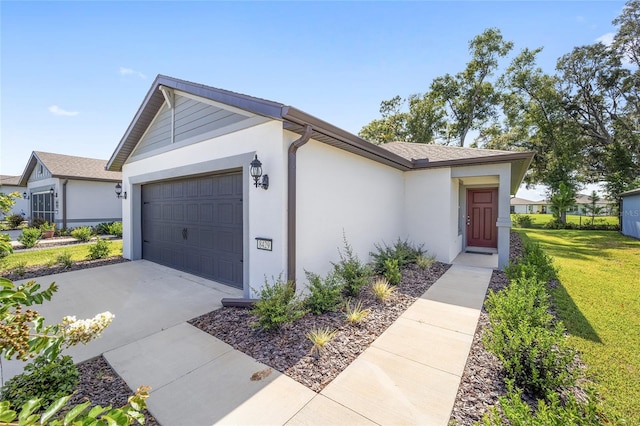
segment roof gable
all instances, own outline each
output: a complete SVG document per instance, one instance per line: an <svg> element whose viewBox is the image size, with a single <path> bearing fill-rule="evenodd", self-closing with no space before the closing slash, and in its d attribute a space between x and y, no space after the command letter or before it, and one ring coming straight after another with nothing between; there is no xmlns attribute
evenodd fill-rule
<svg viewBox="0 0 640 426"><path fill-rule="evenodd" d="M48 171L52 177L85 180L108 181L119 182L121 179L121 172L106 171L106 160L65 155L38 151L33 151L31 156L23 173L20 179L20 184L25 187L37 164L42 164Z"/></svg>

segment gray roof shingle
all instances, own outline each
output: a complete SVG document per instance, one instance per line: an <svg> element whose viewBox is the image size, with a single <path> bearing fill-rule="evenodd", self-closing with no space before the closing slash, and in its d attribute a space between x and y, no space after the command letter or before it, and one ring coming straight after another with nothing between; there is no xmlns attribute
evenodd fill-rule
<svg viewBox="0 0 640 426"><path fill-rule="evenodd" d="M107 160L96 159L52 153L38 151L34 151L22 176L20 182L26 185L27 181L38 161L40 161L51 173L53 177L85 180L104 181L121 182L121 172L111 171L106 170Z"/></svg>

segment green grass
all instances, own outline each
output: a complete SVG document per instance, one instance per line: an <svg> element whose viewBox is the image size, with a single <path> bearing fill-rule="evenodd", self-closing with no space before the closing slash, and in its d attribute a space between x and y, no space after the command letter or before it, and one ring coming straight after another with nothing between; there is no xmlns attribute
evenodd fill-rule
<svg viewBox="0 0 640 426"><path fill-rule="evenodd" d="M66 252L70 253L72 261L87 260L89 252L88 250L89 244L82 244L80 245L70 245L30 251L17 251L7 256L4 261L0 261L0 267L4 270L15 268L20 262L26 262L26 266L45 265L55 260L62 253ZM122 241L119 240L110 242L110 252L109 256L115 256L122 255Z"/></svg>
<svg viewBox="0 0 640 426"><path fill-rule="evenodd" d="M581 352L581 358L588 365L587 376L595 381L598 391L605 401L606 409L615 415L625 419L628 424L640 424L640 242L610 231L542 230L518 230L524 238L540 243L545 252L553 257L555 266L559 268L560 286L551 292L559 314L570 334L569 342Z"/></svg>
<svg viewBox="0 0 640 426"><path fill-rule="evenodd" d="M544 225L551 221L554 217L550 214L541 214L533 213L531 214L527 214L532 220L532 228L538 228L542 229ZM616 216L596 216L593 224L619 225L619 218ZM570 223L580 224L584 225L591 224L591 217L587 216L571 215L567 215L567 222ZM513 221L515 216L512 213L511 217Z"/></svg>

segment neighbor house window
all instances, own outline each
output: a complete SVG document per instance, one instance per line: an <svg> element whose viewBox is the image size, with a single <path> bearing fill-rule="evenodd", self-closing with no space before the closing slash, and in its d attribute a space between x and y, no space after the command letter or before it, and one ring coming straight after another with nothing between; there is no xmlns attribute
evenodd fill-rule
<svg viewBox="0 0 640 426"><path fill-rule="evenodd" d="M55 223L54 208L54 204L53 195L48 190L47 192L37 193L32 194L31 198L32 204L32 212L31 210L32 219L41 218L50 223Z"/></svg>

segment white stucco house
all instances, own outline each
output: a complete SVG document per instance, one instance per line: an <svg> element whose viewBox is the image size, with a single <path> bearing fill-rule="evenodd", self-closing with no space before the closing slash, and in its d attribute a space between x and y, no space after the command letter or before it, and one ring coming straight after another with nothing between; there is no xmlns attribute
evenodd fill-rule
<svg viewBox="0 0 640 426"><path fill-rule="evenodd" d="M497 251L500 267L508 263L510 220L509 195L516 192L532 158L532 153L472 149L425 144L392 143L378 146L291 106L160 75L154 82L107 164L107 170L122 173L123 209L123 256L130 259L146 259L243 289L246 297L252 297L266 279L280 276L304 284L305 270L322 274L331 269L330 261L337 261L344 234L362 260L367 261L375 243L391 243L400 237L422 245L440 261L450 262L463 250L476 247ZM263 176L255 181L249 173L257 158Z"/></svg>
<svg viewBox="0 0 640 426"><path fill-rule="evenodd" d="M640 239L640 188L639 188L625 192L621 194L621 230L622 234L639 239Z"/></svg>
<svg viewBox="0 0 640 426"><path fill-rule="evenodd" d="M539 212L539 201L534 201L518 197L513 197L510 199L511 213L518 214L528 214L535 213Z"/></svg>
<svg viewBox="0 0 640 426"><path fill-rule="evenodd" d="M83 226L94 226L100 223L122 221L122 202L115 195L115 185L121 183L121 172L106 171L106 160L35 151L31 155L19 182L24 188L24 197L28 204L27 215L29 220L40 217L51 223L55 223L58 228L73 228Z"/></svg>
<svg viewBox="0 0 640 426"><path fill-rule="evenodd" d="M7 195L16 192L22 195L26 188L26 186L20 184L20 176L16 176L0 175L0 193ZM15 203L12 207L6 214L0 213L0 218L14 214L25 214L25 217L28 209L28 201L22 198L16 198Z"/></svg>

